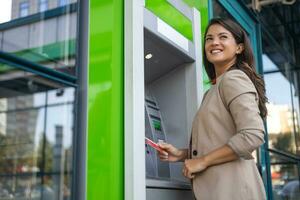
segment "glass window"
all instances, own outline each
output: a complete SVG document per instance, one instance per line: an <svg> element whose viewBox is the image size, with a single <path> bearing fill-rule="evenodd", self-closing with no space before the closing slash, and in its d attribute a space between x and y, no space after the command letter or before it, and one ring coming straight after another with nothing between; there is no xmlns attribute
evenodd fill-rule
<svg viewBox="0 0 300 200"><path fill-rule="evenodd" d="M265 74L264 78L266 86L267 95L269 102L267 105L268 111L267 122L267 126L269 137L269 147L272 148L287 152L295 153L296 150L294 134L294 112L292 102L291 93L291 86L286 76L279 72L275 72L277 73Z"/></svg>
<svg viewBox="0 0 300 200"><path fill-rule="evenodd" d="M65 9L62 7L58 7L51 9L57 1L40 0L38 1L23 1L19 4L20 1L12 1L11 4L5 4L4 1L0 1L0 6L3 7L11 12L11 17L4 23L0 23L0 51L5 52L47 68L76 76L76 58L77 24L77 10L79 7L72 4L65 5L69 8ZM16 20L19 18L26 15L28 20L24 21ZM72 0L72 3L76 4L78 0ZM35 17L37 13L40 13L39 17ZM29 8L37 8L35 9L31 9L29 14ZM20 14L17 12L20 8Z"/></svg>
<svg viewBox="0 0 300 200"><path fill-rule="evenodd" d="M271 165L271 178L272 182L273 198L275 200L295 200L300 199L300 192L298 168L297 162L295 160L287 158L286 157L270 153Z"/></svg>
<svg viewBox="0 0 300 200"><path fill-rule="evenodd" d="M299 155L300 155L300 125L299 127L300 119L300 109L299 92L300 76L299 71L294 70L292 74L292 80L291 87L293 108L294 118L293 117L294 122L294 126L295 130L294 131L295 133L294 138L295 136L296 148L296 154Z"/></svg>
<svg viewBox="0 0 300 200"><path fill-rule="evenodd" d="M24 17L29 15L29 3L27 2L21 2L19 6L19 15L20 17Z"/></svg>
<svg viewBox="0 0 300 200"><path fill-rule="evenodd" d="M67 5L69 2L69 0L58 0L58 5L61 6Z"/></svg>
<svg viewBox="0 0 300 200"><path fill-rule="evenodd" d="M48 0L39 0L39 12L43 12L47 10L48 10Z"/></svg>
<svg viewBox="0 0 300 200"><path fill-rule="evenodd" d="M279 70L278 68L266 54L264 54L262 55L263 63L263 71L266 72L270 71Z"/></svg>
<svg viewBox="0 0 300 200"><path fill-rule="evenodd" d="M74 118L74 107L75 89L73 88L28 72L12 68L0 62L0 145L1 149L0 154L0 199L54 199L61 200L70 199L71 191L73 152Z"/></svg>

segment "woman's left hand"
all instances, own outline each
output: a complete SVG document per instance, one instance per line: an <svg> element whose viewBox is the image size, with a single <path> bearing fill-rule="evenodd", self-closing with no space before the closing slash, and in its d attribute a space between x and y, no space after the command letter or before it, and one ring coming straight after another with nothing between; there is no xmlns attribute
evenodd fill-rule
<svg viewBox="0 0 300 200"><path fill-rule="evenodd" d="M208 166L204 159L201 157L202 158L186 159L184 163L183 169L182 171L184 176L190 179L193 179L195 177L195 173L198 173L204 171Z"/></svg>

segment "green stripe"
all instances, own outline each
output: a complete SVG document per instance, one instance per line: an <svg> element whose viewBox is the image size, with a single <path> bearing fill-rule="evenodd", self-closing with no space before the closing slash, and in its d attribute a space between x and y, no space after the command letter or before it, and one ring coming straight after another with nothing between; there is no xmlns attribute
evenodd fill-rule
<svg viewBox="0 0 300 200"><path fill-rule="evenodd" d="M211 9L210 7L212 4L211 0L184 0L185 4L186 2L190 7L194 7L198 9L200 11L201 19L201 28L202 40L200 41L204 41L204 33L209 21L209 9ZM206 73L204 66L203 67L202 69L203 73L203 82L204 90L208 90L210 87L211 86L210 81L207 74Z"/></svg>
<svg viewBox="0 0 300 200"><path fill-rule="evenodd" d="M204 41L204 33L209 21L209 9L213 9L211 8L212 2L209 0L184 0L185 3L191 7L194 7L200 11L201 19L201 28L202 40L200 41ZM203 67L202 69L203 73L203 77L202 75L204 90L208 90L210 87L211 86L210 81L207 74L206 73L204 66Z"/></svg>
<svg viewBox="0 0 300 200"><path fill-rule="evenodd" d="M73 56L75 55L76 47L76 41L74 40L70 40L68 41L64 41L50 44L39 47L27 49L20 51L12 53L17 56L36 63L49 62L53 62L53 61L61 59L65 57Z"/></svg>
<svg viewBox="0 0 300 200"><path fill-rule="evenodd" d="M193 41L192 22L185 16L168 2L165 0L146 0L146 8L152 12L158 17L168 24L188 39L192 41Z"/></svg>
<svg viewBox="0 0 300 200"><path fill-rule="evenodd" d="M119 200L124 199L124 118L124 93L123 89L124 85L124 69L123 52L124 54L123 27L123 21L124 9L123 0L90 0L90 25L89 40L88 99L88 127L87 158L87 200Z"/></svg>

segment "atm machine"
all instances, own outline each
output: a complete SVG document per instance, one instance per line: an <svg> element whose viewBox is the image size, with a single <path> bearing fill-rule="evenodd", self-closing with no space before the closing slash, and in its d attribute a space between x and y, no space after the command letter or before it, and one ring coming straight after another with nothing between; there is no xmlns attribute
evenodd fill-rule
<svg viewBox="0 0 300 200"><path fill-rule="evenodd" d="M145 136L155 142L166 141L166 136L164 127L162 123L162 119L161 115L160 110L156 101L150 94L145 94ZM162 177L170 178L170 170L169 163L160 161L160 159L158 158L156 150L147 144L145 144L146 171L146 176L151 178Z"/></svg>
<svg viewBox="0 0 300 200"><path fill-rule="evenodd" d="M200 40L195 39L191 41L187 39L159 18L149 10L144 9L144 53L145 57L144 61L145 109L145 136L157 143L160 139L179 148L186 148L188 145L193 118L198 108L202 94L201 53L201 47ZM146 200L162 199L167 200L194 199L191 189L190 181L182 175L182 163L170 163L160 161L155 149L145 144L146 185ZM187 15L193 20L193 28L196 30L194 34L200 37L200 21L199 12L191 8L187 8ZM197 22L195 15L199 17Z"/></svg>

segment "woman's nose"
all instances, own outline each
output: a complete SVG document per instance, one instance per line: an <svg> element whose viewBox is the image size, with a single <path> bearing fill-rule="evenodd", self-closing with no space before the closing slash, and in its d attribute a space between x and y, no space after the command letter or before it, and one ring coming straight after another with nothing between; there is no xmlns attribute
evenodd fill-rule
<svg viewBox="0 0 300 200"><path fill-rule="evenodd" d="M219 44L220 42L218 38L214 38L213 40L212 38L212 44L215 45Z"/></svg>

